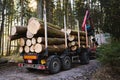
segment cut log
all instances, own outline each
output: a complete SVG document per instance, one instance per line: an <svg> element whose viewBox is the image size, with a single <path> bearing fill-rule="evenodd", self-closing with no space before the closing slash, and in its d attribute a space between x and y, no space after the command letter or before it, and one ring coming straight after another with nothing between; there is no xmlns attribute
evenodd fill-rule
<svg viewBox="0 0 120 80"><path fill-rule="evenodd" d="M78 46L72 46L71 49L73 51L77 50Z"/></svg>
<svg viewBox="0 0 120 80"><path fill-rule="evenodd" d="M69 47L76 46L78 46L78 42L77 41L73 41L68 43ZM81 41L80 44L81 45L86 45L86 42L85 41Z"/></svg>
<svg viewBox="0 0 120 80"><path fill-rule="evenodd" d="M20 47L19 49L19 53L22 53L23 51L23 47Z"/></svg>
<svg viewBox="0 0 120 80"><path fill-rule="evenodd" d="M36 42L36 38L32 38L31 42L34 46L35 45L37 41Z"/></svg>
<svg viewBox="0 0 120 80"><path fill-rule="evenodd" d="M27 30L26 37L28 38L32 38L34 35L28 31Z"/></svg>
<svg viewBox="0 0 120 80"><path fill-rule="evenodd" d="M11 35L10 37L9 35L9 40L12 40L10 41L18 39L23 38L26 36L24 35Z"/></svg>
<svg viewBox="0 0 120 80"><path fill-rule="evenodd" d="M48 38L48 45L58 45L66 43L65 42L64 38ZM37 40L37 42L41 44L45 44L45 38L43 37L38 37Z"/></svg>
<svg viewBox="0 0 120 80"><path fill-rule="evenodd" d="M58 53L63 52L65 49L65 45L64 44L62 45L54 45L48 46L48 52L51 53L56 53L54 52ZM36 53L40 53L45 51L45 46L42 44L36 44L35 47L35 51Z"/></svg>
<svg viewBox="0 0 120 80"><path fill-rule="evenodd" d="M30 48L30 52L35 52L35 45L32 45Z"/></svg>
<svg viewBox="0 0 120 80"><path fill-rule="evenodd" d="M40 28L40 26L44 24L45 23L41 20L34 17L33 17L29 19L27 29L28 27L28 32L29 30L32 34L36 34L37 32ZM60 27L56 25L54 25L50 23L47 22L47 25L52 27L53 28L60 30ZM34 32L33 30L34 28Z"/></svg>
<svg viewBox="0 0 120 80"><path fill-rule="evenodd" d="M29 53L30 49L29 46L25 46L24 49L25 52L28 53Z"/></svg>
<svg viewBox="0 0 120 80"><path fill-rule="evenodd" d="M27 31L27 27L23 26L17 26L13 27L11 31L11 35L25 35Z"/></svg>
<svg viewBox="0 0 120 80"><path fill-rule="evenodd" d="M78 31L69 29L68 28L66 32L67 34L68 35L78 35ZM85 32L84 31L80 31L80 36L85 36ZM65 32L65 30L63 29L60 30L63 32Z"/></svg>
<svg viewBox="0 0 120 80"><path fill-rule="evenodd" d="M77 47L78 43L75 41L71 41L73 42L69 42L68 46L71 47L71 46L75 46L76 45Z"/></svg>
<svg viewBox="0 0 120 80"><path fill-rule="evenodd" d="M67 31L68 36L69 35L78 35L78 31L69 29ZM85 32L84 31L80 31L80 36L85 36Z"/></svg>
<svg viewBox="0 0 120 80"><path fill-rule="evenodd" d="M78 40L78 37L74 35L69 35L68 38L69 42L70 41L76 40L74 41ZM80 36L80 41L85 41L87 39L83 36Z"/></svg>
<svg viewBox="0 0 120 80"><path fill-rule="evenodd" d="M40 23L38 19L34 18L32 18L31 20L30 18L27 28L29 32L38 37L38 36L43 37L44 37L44 27L43 23ZM64 38L64 33L58 29L57 28L56 29L54 25L54 27L50 25L48 25L47 30L48 28L47 32L48 30L48 37L55 37ZM37 35L35 35L35 34L36 34Z"/></svg>
<svg viewBox="0 0 120 80"><path fill-rule="evenodd" d="M24 38L20 38L20 46L25 46L26 39Z"/></svg>
<svg viewBox="0 0 120 80"><path fill-rule="evenodd" d="M81 45L82 48L86 48L86 45Z"/></svg>
<svg viewBox="0 0 120 80"><path fill-rule="evenodd" d="M26 45L28 46L32 46L30 45L32 44L30 39L27 39L26 41Z"/></svg>

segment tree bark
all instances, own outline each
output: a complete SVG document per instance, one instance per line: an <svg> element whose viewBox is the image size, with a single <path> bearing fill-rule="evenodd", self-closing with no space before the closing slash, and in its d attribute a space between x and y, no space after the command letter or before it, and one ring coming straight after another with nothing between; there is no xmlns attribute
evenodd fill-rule
<svg viewBox="0 0 120 80"><path fill-rule="evenodd" d="M68 38L69 41L74 41L72 40L77 41L78 39L79 38L75 35L69 35ZM83 36L80 36L80 41L85 41L87 39Z"/></svg>
<svg viewBox="0 0 120 80"><path fill-rule="evenodd" d="M9 36L9 38L11 41L14 40L22 38L25 38L25 35L13 35Z"/></svg>
<svg viewBox="0 0 120 80"><path fill-rule="evenodd" d="M69 42L68 45L69 47L74 46L78 46L78 42L76 41L71 41L73 42ZM86 42L85 41L81 41L80 44L81 45L86 45Z"/></svg>
<svg viewBox="0 0 120 80"><path fill-rule="evenodd" d="M5 13L6 1L7 0L3 0L3 1L2 14L2 22L0 28L0 54L1 52L2 46L1 42L2 44L1 40L2 42L2 35L4 31L4 25ZM3 53L2 54L3 56Z"/></svg>
<svg viewBox="0 0 120 80"><path fill-rule="evenodd" d="M43 0L37 0L37 4L38 2L37 7L38 18L42 20L43 18Z"/></svg>
<svg viewBox="0 0 120 80"><path fill-rule="evenodd" d="M27 31L27 27L23 26L16 26L12 28L11 35L25 35Z"/></svg>
<svg viewBox="0 0 120 80"><path fill-rule="evenodd" d="M68 29L67 30L67 34L70 35L78 35L78 32L79 31ZM80 32L80 36L85 36L85 32L84 31L80 31L79 34Z"/></svg>
<svg viewBox="0 0 120 80"><path fill-rule="evenodd" d="M37 34L35 35L38 36L44 37L44 26L42 22L35 18L31 18L29 21L27 28L29 32L33 34L33 35ZM48 30L48 37L55 37L64 38L64 34L61 30L60 32L60 28L56 27L55 25L49 24L48 25L47 30L48 28L47 32Z"/></svg>
<svg viewBox="0 0 120 80"><path fill-rule="evenodd" d="M50 46L49 44L48 49L48 53L56 53L54 52L59 53L60 53L64 51L65 49L65 45L64 44L62 45L52 45ZM45 52L45 45L41 44L36 44L35 47L35 52L38 53Z"/></svg>
<svg viewBox="0 0 120 80"><path fill-rule="evenodd" d="M65 42L64 38L48 38L48 45L58 45L66 43ZM45 38L43 37L38 37L37 40L37 42L41 44L45 44Z"/></svg>

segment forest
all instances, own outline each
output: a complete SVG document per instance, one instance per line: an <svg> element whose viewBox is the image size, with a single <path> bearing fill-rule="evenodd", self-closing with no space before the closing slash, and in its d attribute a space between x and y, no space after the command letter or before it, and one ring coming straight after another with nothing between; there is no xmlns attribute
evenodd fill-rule
<svg viewBox="0 0 120 80"><path fill-rule="evenodd" d="M10 37L12 27L19 25L20 26L26 26L28 22L29 18L34 17L36 17L42 20L43 20L43 0L0 0L0 35L0 55L9 55L13 53L18 53L19 41L20 40L12 41L9 39L9 35ZM64 15L66 16L66 20L67 28L76 29L76 21L74 20L78 19L79 21L79 26L83 25L82 24L83 18L87 9L89 9L94 22L95 28L101 27L103 24L104 17L100 17L104 14L103 13L102 1L94 0L92 1L88 0L84 1L86 0L46 0L46 4L47 22L49 22L55 25L57 25L63 28L64 24Z"/></svg>
<svg viewBox="0 0 120 80"><path fill-rule="evenodd" d="M91 20L92 18L94 29L94 33L106 33L110 34L110 42L107 42L110 44L103 44L99 47L97 49L99 53L99 57L98 59L101 63L106 65L110 67L110 71L115 71L116 73L120 73L120 28L120 0L0 0L0 58L4 56L17 55L15 54L19 55L20 40L19 39L13 40L10 39L12 34L11 32L13 27L18 26L27 26L30 18L34 17L40 20L44 20L44 16L45 12L44 10L44 6L46 6L46 18L48 23L53 24L61 29L64 28L64 15L66 19L67 20L65 20L67 28L74 30L75 30L79 29L76 27L78 26L77 22L78 20L80 30L82 30L82 26L83 20L87 9L90 13L89 12ZM101 77L104 76L102 73ZM99 79L102 80L104 79Z"/></svg>

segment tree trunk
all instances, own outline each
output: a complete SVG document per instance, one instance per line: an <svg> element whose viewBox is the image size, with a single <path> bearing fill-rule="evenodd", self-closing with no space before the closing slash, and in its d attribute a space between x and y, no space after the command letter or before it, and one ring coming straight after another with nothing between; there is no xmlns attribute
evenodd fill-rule
<svg viewBox="0 0 120 80"><path fill-rule="evenodd" d="M70 35L78 35L78 31L69 29L67 29L67 34ZM80 31L80 36L85 36L85 32L84 31Z"/></svg>
<svg viewBox="0 0 120 80"><path fill-rule="evenodd" d="M25 46L26 42L27 39L25 38L20 38L20 46Z"/></svg>
<svg viewBox="0 0 120 80"><path fill-rule="evenodd" d="M65 42L64 38L48 38L48 45L58 45L66 43ZM37 42L41 44L45 44L45 38L43 37L38 37L37 40Z"/></svg>
<svg viewBox="0 0 120 80"><path fill-rule="evenodd" d="M27 38L26 43L27 46L31 46L32 42L29 38L28 40Z"/></svg>
<svg viewBox="0 0 120 80"><path fill-rule="evenodd" d="M77 50L78 46L72 46L71 49L73 51Z"/></svg>
<svg viewBox="0 0 120 80"><path fill-rule="evenodd" d="M30 52L30 47L29 46L25 46L24 49L25 52L28 53Z"/></svg>
<svg viewBox="0 0 120 80"><path fill-rule="evenodd" d="M34 46L37 42L36 38L32 38L31 42Z"/></svg>
<svg viewBox="0 0 120 80"><path fill-rule="evenodd" d="M49 44L48 48L48 52L51 53L60 53L64 51L65 49L65 45L64 44L62 45L52 45L50 46ZM35 51L36 53L40 53L45 51L45 45L41 44L36 44L35 47Z"/></svg>
<svg viewBox="0 0 120 80"><path fill-rule="evenodd" d="M77 41L78 39L79 38L75 35L69 35L68 38L69 41L74 41L72 40ZM80 36L80 41L85 41L87 39L83 36Z"/></svg>
<svg viewBox="0 0 120 80"><path fill-rule="evenodd" d="M30 48L30 52L35 52L35 45L32 45Z"/></svg>
<svg viewBox="0 0 120 80"><path fill-rule="evenodd" d="M29 21L27 28L29 32L33 34L33 35L38 36L44 37L44 26L42 22L35 18L31 18ZM48 24L47 30L48 28L47 32L48 30L48 37L55 37L64 38L64 33L61 31L59 30L61 29L56 26L51 24ZM36 34L37 35L35 35L35 34Z"/></svg>
<svg viewBox="0 0 120 80"><path fill-rule="evenodd" d="M12 35L10 37L9 35L9 39L12 40L10 41L18 39L23 38L26 36L24 35Z"/></svg>
<svg viewBox="0 0 120 80"><path fill-rule="evenodd" d="M32 38L34 35L28 31L27 30L26 37L28 38Z"/></svg>
<svg viewBox="0 0 120 80"><path fill-rule="evenodd" d="M11 35L26 35L27 29L27 27L23 26L16 26L12 28Z"/></svg>
<svg viewBox="0 0 120 80"><path fill-rule="evenodd" d="M41 0L37 0L37 4L38 2L37 7L38 18L42 20L43 18L43 8L42 4L43 6L43 1Z"/></svg>
<svg viewBox="0 0 120 80"><path fill-rule="evenodd" d="M2 11L2 22L0 28L0 51L1 53L2 43L1 45L2 41L1 43L2 39L2 35L4 31L4 21L5 17L4 13L6 5L6 0L3 0L3 4Z"/></svg>
<svg viewBox="0 0 120 80"><path fill-rule="evenodd" d="M20 47L19 49L19 53L22 53L23 51L23 47Z"/></svg>
<svg viewBox="0 0 120 80"><path fill-rule="evenodd" d="M23 11L24 7L23 9L24 5L24 0L20 0L21 12L20 13L21 21L21 25L23 25L23 17L24 9Z"/></svg>

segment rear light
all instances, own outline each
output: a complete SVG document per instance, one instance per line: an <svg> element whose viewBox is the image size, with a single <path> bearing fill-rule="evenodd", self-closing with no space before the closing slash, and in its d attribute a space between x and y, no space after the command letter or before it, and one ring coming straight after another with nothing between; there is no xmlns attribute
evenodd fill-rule
<svg viewBox="0 0 120 80"><path fill-rule="evenodd" d="M23 64L21 63L18 64L19 67L23 67Z"/></svg>
<svg viewBox="0 0 120 80"><path fill-rule="evenodd" d="M38 69L42 69L42 70L46 69L44 65L40 66L42 65L38 66Z"/></svg>

